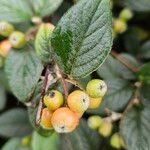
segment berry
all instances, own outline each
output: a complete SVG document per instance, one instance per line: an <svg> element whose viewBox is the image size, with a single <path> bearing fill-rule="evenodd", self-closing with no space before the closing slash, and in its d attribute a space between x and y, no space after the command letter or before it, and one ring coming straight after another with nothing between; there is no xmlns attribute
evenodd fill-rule
<svg viewBox="0 0 150 150"><path fill-rule="evenodd" d="M96 98L91 98L90 96L90 102L89 107L90 109L94 109L99 107L102 101L102 97Z"/></svg>
<svg viewBox="0 0 150 150"><path fill-rule="evenodd" d="M43 128L47 129L51 129L52 127L51 119L52 117L52 113L48 108L44 108L42 111L41 122L40 123Z"/></svg>
<svg viewBox="0 0 150 150"><path fill-rule="evenodd" d="M115 33L122 33L126 31L127 30L127 26L126 22L120 19L114 19L113 24L113 28Z"/></svg>
<svg viewBox="0 0 150 150"><path fill-rule="evenodd" d="M80 113L80 112L84 112L88 109L89 103L89 96L84 92L80 90L77 90L75 91L70 94L69 95L67 99L67 102L69 107L72 111Z"/></svg>
<svg viewBox="0 0 150 150"><path fill-rule="evenodd" d="M125 21L126 21L130 20L133 16L133 14L131 10L127 8L125 8L120 12L119 17L119 18Z"/></svg>
<svg viewBox="0 0 150 150"><path fill-rule="evenodd" d="M101 117L97 115L95 115L88 118L88 126L93 129L98 129L102 122L103 121Z"/></svg>
<svg viewBox="0 0 150 150"><path fill-rule="evenodd" d="M26 42L25 38L25 34L21 32L17 31L15 31L10 35L9 40L12 46L12 47L17 48L18 48L18 49L23 47L24 46Z"/></svg>
<svg viewBox="0 0 150 150"><path fill-rule="evenodd" d="M49 109L50 110L54 111L55 110L59 108L61 106L62 106L64 101L62 93L60 93L60 92L56 90L53 90L49 92L49 94L44 96L44 103Z"/></svg>
<svg viewBox="0 0 150 150"><path fill-rule="evenodd" d="M92 79L94 80L89 81L87 85L86 90L90 97L95 98L103 97L105 94L107 90L107 86L105 82L102 80L96 79Z"/></svg>
<svg viewBox="0 0 150 150"><path fill-rule="evenodd" d="M111 134L112 130L112 123L110 121L104 120L103 121L101 124L99 128L99 132L103 137L107 137Z"/></svg>
<svg viewBox="0 0 150 150"><path fill-rule="evenodd" d="M5 21L1 21L0 24L0 35L5 36L3 37L8 37L14 30L14 29L13 25Z"/></svg>
<svg viewBox="0 0 150 150"><path fill-rule="evenodd" d="M77 127L79 120L76 114L68 108L66 107L62 107L58 109L53 113L51 121L52 121L52 124L56 132L57 131L59 133L66 133L71 132Z"/></svg>
<svg viewBox="0 0 150 150"><path fill-rule="evenodd" d="M27 137L23 137L21 141L21 144L24 146L29 146L31 142L31 136L25 136Z"/></svg>
<svg viewBox="0 0 150 150"><path fill-rule="evenodd" d="M4 57L6 57L8 53L8 51L9 51L11 47L11 42L10 44L9 40L5 40L1 42L0 45L0 55Z"/></svg>

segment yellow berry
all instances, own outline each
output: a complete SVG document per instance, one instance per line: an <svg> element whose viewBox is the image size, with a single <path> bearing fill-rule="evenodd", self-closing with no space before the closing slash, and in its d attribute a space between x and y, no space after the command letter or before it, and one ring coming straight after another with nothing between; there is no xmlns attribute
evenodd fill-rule
<svg viewBox="0 0 150 150"><path fill-rule="evenodd" d="M94 98L90 97L90 102L89 107L90 109L94 109L99 107L102 101L102 97L96 98Z"/></svg>
<svg viewBox="0 0 150 150"><path fill-rule="evenodd" d="M119 133L114 133L116 134L113 134L110 140L110 142L111 146L117 149L120 149L121 148L120 137Z"/></svg>
<svg viewBox="0 0 150 150"><path fill-rule="evenodd" d="M71 132L77 127L79 120L76 114L68 108L66 107L62 107L58 109L53 113L51 121L52 121L52 124L56 132L61 133L66 133Z"/></svg>
<svg viewBox="0 0 150 150"><path fill-rule="evenodd" d="M21 141L21 144L24 146L29 146L31 142L31 136L25 136L27 137L23 137Z"/></svg>
<svg viewBox="0 0 150 150"><path fill-rule="evenodd" d="M49 92L49 94L44 96L44 103L49 109L53 111L57 109L61 106L62 106L64 101L62 93L56 90L53 90Z"/></svg>
<svg viewBox="0 0 150 150"><path fill-rule="evenodd" d="M87 122L89 127L93 129L98 129L102 122L103 121L101 117L97 115L93 115L95 116L91 116L89 117Z"/></svg>
<svg viewBox="0 0 150 150"><path fill-rule="evenodd" d="M80 90L75 90L77 91L74 91L70 94L69 95L67 99L67 103L70 109L75 112L83 112L87 110L89 106L89 96L84 92Z"/></svg>
<svg viewBox="0 0 150 150"><path fill-rule="evenodd" d="M120 12L119 17L119 18L125 21L126 21L130 20L133 16L133 14L131 10L127 8L125 8Z"/></svg>

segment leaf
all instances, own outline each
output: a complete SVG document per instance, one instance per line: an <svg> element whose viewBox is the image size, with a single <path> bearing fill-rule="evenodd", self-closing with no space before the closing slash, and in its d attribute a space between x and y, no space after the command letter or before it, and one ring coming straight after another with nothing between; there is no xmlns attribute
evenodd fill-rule
<svg viewBox="0 0 150 150"><path fill-rule="evenodd" d="M32 129L29 123L28 116L27 112L23 109L18 108L16 109L12 109L0 115L0 134L1 136L10 137L14 137L23 136L27 135L31 133Z"/></svg>
<svg viewBox="0 0 150 150"><path fill-rule="evenodd" d="M4 109L6 104L6 96L4 87L1 85L0 86L0 111Z"/></svg>
<svg viewBox="0 0 150 150"><path fill-rule="evenodd" d="M101 139L99 135L96 131L93 130L88 127L86 122L85 120L81 120L80 123L79 127L73 132L68 134L62 134L61 137L61 141L60 146L61 144L61 150L86 150L84 149L89 150L99 150L100 148Z"/></svg>
<svg viewBox="0 0 150 150"><path fill-rule="evenodd" d="M150 57L150 40L146 41L141 47L140 51L140 55L138 55L142 58L149 59Z"/></svg>
<svg viewBox="0 0 150 150"><path fill-rule="evenodd" d="M6 60L5 67L5 71L8 78L10 87L13 93L19 100L23 102L28 101L28 99L32 93L40 77L43 67L40 61L33 50L32 46L30 45L28 45L21 50L19 50L11 49L9 54Z"/></svg>
<svg viewBox="0 0 150 150"><path fill-rule="evenodd" d="M126 113L123 118L121 124L121 131L122 135L124 138L128 150L149 150L150 148L150 138L149 140L150 134L150 116L149 118L150 111L150 107L146 107L142 109L140 108L135 107L131 107Z"/></svg>
<svg viewBox="0 0 150 150"><path fill-rule="evenodd" d="M28 0L0 0L0 20L4 20L15 23L22 22L29 20L32 16L32 11L30 6Z"/></svg>
<svg viewBox="0 0 150 150"><path fill-rule="evenodd" d="M32 149L35 150L60 150L58 149L59 143L59 135L56 133L53 134L49 137L44 137L35 132L34 133L32 139Z"/></svg>
<svg viewBox="0 0 150 150"><path fill-rule="evenodd" d="M43 82L39 82L36 87L32 97L32 105L33 103L34 107L28 107L28 113L30 122L34 129L41 135L46 137L52 135L52 134L54 131L53 129L49 130L47 130L43 128L39 125L36 124L36 116L37 112L40 99L41 95L40 95L42 88Z"/></svg>
<svg viewBox="0 0 150 150"><path fill-rule="evenodd" d="M137 12L150 12L150 4L149 0L139 0L135 2L135 0L128 0L124 1L127 7L128 7L133 10Z"/></svg>
<svg viewBox="0 0 150 150"><path fill-rule="evenodd" d="M3 145L2 150L31 150L29 147L21 145L21 139L19 138L13 138L9 140L8 139L8 143L7 141L4 146Z"/></svg>
<svg viewBox="0 0 150 150"><path fill-rule="evenodd" d="M51 45L51 35L53 30L50 24L42 24L40 27L36 36L35 43L35 47L37 54L42 61L45 62L49 63L51 60L52 55L51 48L52 50Z"/></svg>
<svg viewBox="0 0 150 150"><path fill-rule="evenodd" d="M99 108L95 109L91 109L87 112L91 113L103 115L105 114L105 109L107 108L113 111L119 111L124 109L128 103L132 96L133 92L133 88L128 81L120 79L116 79L118 78L115 79L105 80L108 87L108 90L106 96L104 97L102 102Z"/></svg>
<svg viewBox="0 0 150 150"><path fill-rule="evenodd" d="M81 78L88 75L97 69L104 61L110 51L112 43L111 26L111 14L109 0L81 0L74 6L64 15L59 23L53 33L51 42L53 47L56 54L56 60L62 70L66 73L75 78Z"/></svg>
<svg viewBox="0 0 150 150"><path fill-rule="evenodd" d="M52 14L55 10L56 11L63 1L64 0L31 0L31 2L32 4L36 15L38 15L42 17Z"/></svg>

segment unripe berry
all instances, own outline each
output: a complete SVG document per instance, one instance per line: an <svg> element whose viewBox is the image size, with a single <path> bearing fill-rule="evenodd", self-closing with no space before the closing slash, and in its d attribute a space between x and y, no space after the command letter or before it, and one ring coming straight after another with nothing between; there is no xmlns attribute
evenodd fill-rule
<svg viewBox="0 0 150 150"><path fill-rule="evenodd" d="M58 109L53 113L51 121L54 128L56 132L61 133L66 133L71 132L77 127L79 120L76 114L68 108L66 107L62 107Z"/></svg>
<svg viewBox="0 0 150 150"><path fill-rule="evenodd" d="M25 34L21 32L17 31L15 31L10 35L9 40L12 46L12 47L17 48L18 48L18 49L23 47L24 46L26 42L25 38Z"/></svg>
<svg viewBox="0 0 150 150"><path fill-rule="evenodd" d="M80 90L75 90L77 91L74 91L70 94L69 95L67 99L67 102L70 109L75 112L80 112L78 113L83 112L84 112L88 109L89 103L89 96L84 92Z"/></svg>
<svg viewBox="0 0 150 150"><path fill-rule="evenodd" d="M119 18L125 21L126 21L130 20L133 16L133 14L131 10L127 8L125 8L120 12L119 17Z"/></svg>
<svg viewBox="0 0 150 150"><path fill-rule="evenodd" d="M41 121L40 124L43 128L47 129L51 129L52 128L51 117L52 119L52 114L53 114L48 108L44 108L42 111Z"/></svg>
<svg viewBox="0 0 150 150"><path fill-rule="evenodd" d="M126 22L120 19L114 19L113 24L113 28L115 33L122 33L126 31L127 30L127 26Z"/></svg>
<svg viewBox="0 0 150 150"><path fill-rule="evenodd" d="M94 109L99 107L102 101L102 97L96 98L94 98L90 97L90 102L89 107L90 109Z"/></svg>
<svg viewBox="0 0 150 150"><path fill-rule="evenodd" d="M62 106L64 101L62 93L56 90L51 90L48 95L45 95L44 98L44 103L49 109L50 110L54 111L55 110L59 108L61 106Z"/></svg>
<svg viewBox="0 0 150 150"><path fill-rule="evenodd" d="M105 82L102 80L96 79L92 79L94 80L89 81L87 85L86 90L90 97L95 98L99 98L104 96L107 90L107 86Z"/></svg>
<svg viewBox="0 0 150 150"><path fill-rule="evenodd" d="M103 121L101 117L97 115L93 115L95 116L90 116L88 119L88 126L93 129L98 129L102 122Z"/></svg>
<svg viewBox="0 0 150 150"><path fill-rule="evenodd" d="M31 136L25 136L27 137L23 137L21 141L21 144L24 146L29 146L31 142Z"/></svg>
<svg viewBox="0 0 150 150"><path fill-rule="evenodd" d="M14 31L14 29L13 25L5 21L1 21L0 24L0 35L7 37L8 36Z"/></svg>
<svg viewBox="0 0 150 150"><path fill-rule="evenodd" d="M113 127L111 122L106 120L102 120L104 121L102 122L99 128L99 132L103 137L107 137L111 134L112 130L112 126Z"/></svg>
<svg viewBox="0 0 150 150"><path fill-rule="evenodd" d="M6 57L8 53L8 51L9 51L11 47L11 42L10 44L9 40L5 40L1 42L0 45L0 55L4 57Z"/></svg>

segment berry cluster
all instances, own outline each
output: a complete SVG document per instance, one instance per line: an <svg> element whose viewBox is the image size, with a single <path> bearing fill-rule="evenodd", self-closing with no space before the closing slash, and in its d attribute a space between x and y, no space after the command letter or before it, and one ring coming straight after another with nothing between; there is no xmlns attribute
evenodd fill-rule
<svg viewBox="0 0 150 150"><path fill-rule="evenodd" d="M101 102L102 98L105 94L107 90L107 87L104 81L97 79L93 79L88 83L85 91L81 90L76 90L69 94L66 100L64 100L63 94L60 92L56 90L52 90L45 95L43 99L46 107L42 110L41 122L40 123L42 127L46 129L50 129L54 128L56 132L63 133L72 132L77 126L79 122L79 120L87 109L90 108L95 108L99 106Z"/></svg>

